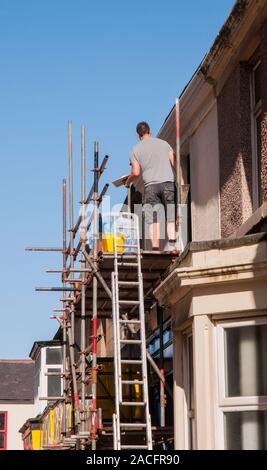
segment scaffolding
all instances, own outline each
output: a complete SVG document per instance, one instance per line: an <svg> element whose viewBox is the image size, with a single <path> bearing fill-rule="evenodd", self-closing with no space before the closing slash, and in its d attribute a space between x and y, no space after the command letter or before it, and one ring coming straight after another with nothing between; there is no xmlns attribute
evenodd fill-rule
<svg viewBox="0 0 267 470"><path fill-rule="evenodd" d="M122 391L122 381L127 387L124 398L131 410L123 416L126 423L122 431L124 435L124 444L122 448L144 448L144 441L148 448L152 448L152 438L140 417L141 412L137 405L145 403L146 417L145 422L148 427L149 418L147 391L141 394L137 386L142 384L136 365L142 361L143 379L147 388L146 360L150 365L159 380L160 394L160 431L158 441L162 442L162 430L165 425L165 391L172 398L172 390L164 376L163 345L163 315L160 309L160 368L146 348L145 341L144 312L154 304L153 290L170 264L171 258L169 254L156 254L139 249L140 236L135 237L138 248L138 279L136 279L136 255L131 246L124 243L117 245L117 233L113 233L113 251L103 252L100 244L99 217L101 204L109 186L105 184L100 192L100 180L106 168L109 158L106 154L99 165L99 142L94 142L93 167L93 183L91 189L86 194L86 133L84 125L81 129L81 207L79 217L74 225L73 168L72 123L68 122L68 189L66 178L62 182L62 247L56 248L30 247L28 251L50 251L62 253L62 268L47 269L47 273L57 273L61 275L62 287L37 287L35 291L62 292L62 307L55 309L50 317L59 321L62 346L63 374L57 374L62 377L63 389L63 397L42 397L48 400L62 402L63 411L60 448L66 449L71 448L77 449L120 448L115 408L118 412L118 386ZM98 353L99 343L103 337L98 324L105 319L112 321L112 311L113 315L114 336L125 334L124 348L120 354L120 363L115 360L115 371L110 371L110 365L104 366L108 358L99 357ZM100 385L114 405L113 423L103 422L98 391ZM114 312L118 295L114 292L119 265L123 280L120 284L124 299L124 310ZM140 361L130 350L130 344L141 342L142 337L145 357ZM111 376L115 373L115 385L105 384L101 377L103 367L107 367ZM143 312L142 323L134 317L134 313L139 307ZM117 364L121 374L128 374L129 379L118 382ZM70 406L73 414L71 432L67 425ZM157 429L153 427L153 444L157 443ZM67 231L67 193L68 192L69 227ZM139 295L136 302L136 291L132 288L135 284L138 289ZM94 205L91 214L87 217L89 205ZM131 390L130 385L135 385L135 395ZM117 347L115 341L113 350L115 355ZM91 244L87 239L91 232ZM135 405L135 412L131 411Z"/></svg>

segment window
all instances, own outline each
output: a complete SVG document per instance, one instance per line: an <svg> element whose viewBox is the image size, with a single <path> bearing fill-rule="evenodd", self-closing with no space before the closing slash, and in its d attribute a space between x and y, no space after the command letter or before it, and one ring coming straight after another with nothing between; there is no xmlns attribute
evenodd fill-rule
<svg viewBox="0 0 267 470"><path fill-rule="evenodd" d="M266 433L267 411L244 411L240 412L224 413L226 446L228 450L245 449L266 449Z"/></svg>
<svg viewBox="0 0 267 470"><path fill-rule="evenodd" d="M147 348L159 368L163 368L166 382L171 389L173 385L173 339L170 319L169 318L163 321L163 318L158 316L157 322L160 326L154 330L152 335L147 340ZM158 378L151 369L150 381L149 382L150 405L153 425L159 426L161 422L161 409L160 405L161 401L160 388L160 384ZM173 426L173 400L165 390L166 403L165 408L165 425L170 427Z"/></svg>
<svg viewBox="0 0 267 470"><path fill-rule="evenodd" d="M261 79L261 62L259 61L252 67L251 84L251 101L252 123L252 142L253 164L252 172L253 174L253 194L254 204L255 208L260 206L262 203L261 178L261 152L262 148L261 143L261 134L262 112Z"/></svg>
<svg viewBox="0 0 267 470"><path fill-rule="evenodd" d="M50 365L53 364L61 364L62 362L62 352L60 347L56 347L58 348L47 348L46 351L46 364Z"/></svg>
<svg viewBox="0 0 267 470"><path fill-rule="evenodd" d="M224 338L225 336L225 352L226 356L225 371L226 397L245 396L267 396L267 370L264 366L264 350L267 339L267 325L252 325L225 329Z"/></svg>
<svg viewBox="0 0 267 470"><path fill-rule="evenodd" d="M223 439L222 447L228 450L258 450L267 449L267 370L265 366L265 361L267 350L267 320L259 318L254 320L222 323L218 326L218 359L219 381L219 413L218 418L221 429L219 433Z"/></svg>
<svg viewBox="0 0 267 470"><path fill-rule="evenodd" d="M172 359L173 355L173 342L171 326L169 321L167 321L163 328L164 328L163 335L163 353L164 359ZM153 357L154 359L158 359L160 356L160 332L159 328L154 331L152 337L148 338L148 349L150 353Z"/></svg>
<svg viewBox="0 0 267 470"><path fill-rule="evenodd" d="M49 400L49 403L53 401L53 397L61 397L63 392L62 389L62 347L47 347L45 351L45 357L46 363L45 372L47 379L46 383L47 385L47 391L46 396L51 398L52 400Z"/></svg>
<svg viewBox="0 0 267 470"><path fill-rule="evenodd" d="M0 415L0 450L6 450L7 446L7 413L6 411L2 412L1 410Z"/></svg>
<svg viewBox="0 0 267 470"><path fill-rule="evenodd" d="M47 371L48 373L59 374L57 375L48 375L47 388L48 393L48 397L60 397L61 395L61 377L60 375L62 372L60 368L48 368Z"/></svg>

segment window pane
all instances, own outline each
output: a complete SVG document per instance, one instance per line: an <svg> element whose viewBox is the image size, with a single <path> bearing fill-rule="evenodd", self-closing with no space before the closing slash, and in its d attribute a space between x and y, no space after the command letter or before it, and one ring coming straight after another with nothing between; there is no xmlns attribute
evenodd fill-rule
<svg viewBox="0 0 267 470"><path fill-rule="evenodd" d="M4 433L2 432L0 432L0 449L4 449Z"/></svg>
<svg viewBox="0 0 267 470"><path fill-rule="evenodd" d="M61 364L62 362L62 357L61 348L47 348L46 353L46 364Z"/></svg>
<svg viewBox="0 0 267 470"><path fill-rule="evenodd" d="M173 357L173 346L172 344L170 345L165 349L163 351L163 355L165 359L168 359Z"/></svg>
<svg viewBox="0 0 267 470"><path fill-rule="evenodd" d="M261 325L257 326L251 326L235 328L229 328L225 329L225 344L226 358L225 362L226 392L226 397L243 396L256 396L263 395L267 396L267 369L264 365L267 352L267 325Z"/></svg>
<svg viewBox="0 0 267 470"><path fill-rule="evenodd" d="M153 354L159 350L160 346L160 342L159 338L158 338L154 340L150 343L149 347L149 351L152 355Z"/></svg>
<svg viewBox="0 0 267 470"><path fill-rule="evenodd" d="M224 414L225 426L225 430L226 450L267 450L267 411L246 411L244 412L229 412Z"/></svg>
<svg viewBox="0 0 267 470"><path fill-rule="evenodd" d="M261 65L260 63L254 71L254 93L255 105L260 101L261 97Z"/></svg>
<svg viewBox="0 0 267 470"><path fill-rule="evenodd" d="M5 428L5 415L4 413L0 413L0 430L4 430Z"/></svg>
<svg viewBox="0 0 267 470"><path fill-rule="evenodd" d="M60 375L53 375L47 377L48 379L48 397L57 397L61 396L61 379ZM61 369L54 369L50 369L49 367L48 372L54 372L61 373Z"/></svg>
<svg viewBox="0 0 267 470"><path fill-rule="evenodd" d="M172 333L170 329L168 329L164 331L163 336L163 342L164 344L171 340L172 336Z"/></svg>

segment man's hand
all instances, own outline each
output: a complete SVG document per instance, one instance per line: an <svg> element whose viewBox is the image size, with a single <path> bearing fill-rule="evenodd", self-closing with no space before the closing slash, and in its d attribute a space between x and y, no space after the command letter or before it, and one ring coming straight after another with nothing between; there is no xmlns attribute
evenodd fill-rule
<svg viewBox="0 0 267 470"><path fill-rule="evenodd" d="M125 178L124 185L127 189L128 188L130 187L130 183L128 182L129 178L129 176L126 180Z"/></svg>
<svg viewBox="0 0 267 470"><path fill-rule="evenodd" d="M131 166L132 166L132 170L131 173L127 179L124 184L126 188L129 188L130 184L140 175L141 169L139 163L136 161L132 161Z"/></svg>

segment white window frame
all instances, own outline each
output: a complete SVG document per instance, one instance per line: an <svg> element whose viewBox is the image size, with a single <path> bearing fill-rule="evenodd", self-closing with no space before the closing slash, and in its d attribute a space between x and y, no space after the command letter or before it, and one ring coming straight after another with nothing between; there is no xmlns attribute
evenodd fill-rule
<svg viewBox="0 0 267 470"><path fill-rule="evenodd" d="M216 442L216 449L225 449L226 443L225 443L224 420L224 412L261 411L267 410L267 396L250 396L230 397L226 397L225 366L225 362L226 358L225 355L224 330L228 328L237 328L249 326L267 325L267 317L255 317L254 319L244 320L246 319L238 320L239 319L222 321L217 323L217 344L216 359L218 375L217 406L216 421L217 419Z"/></svg>
<svg viewBox="0 0 267 470"><path fill-rule="evenodd" d="M47 350L48 348L52 349L59 349L62 347L60 346L50 346L45 348L45 355L44 360L45 362L44 367L44 371L46 379L46 395L44 396L48 397L48 382L49 376L45 374L48 374L48 369L54 369L53 370L60 369L60 374L64 373L63 372L63 364L46 364L46 358ZM60 396L63 396L63 381L62 377L60 377L61 391ZM50 372L54 372L52 370Z"/></svg>

